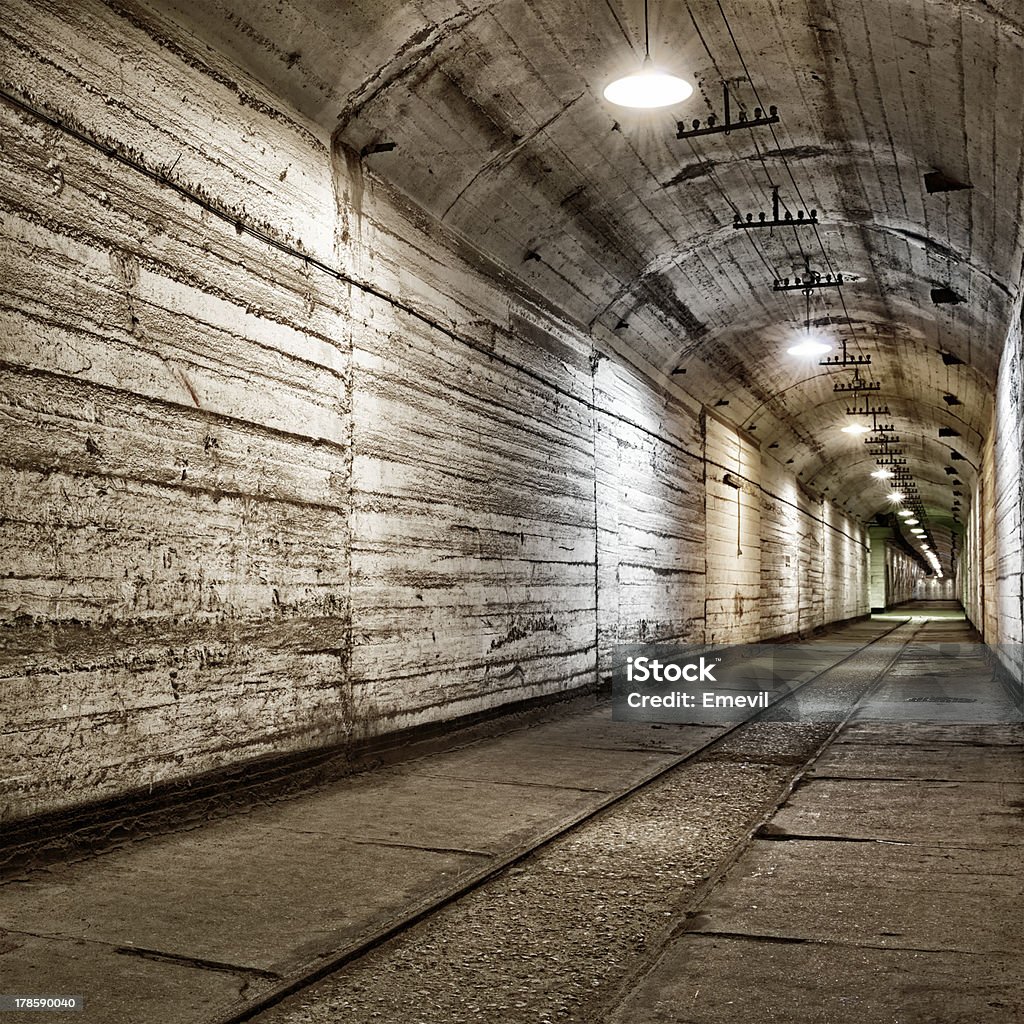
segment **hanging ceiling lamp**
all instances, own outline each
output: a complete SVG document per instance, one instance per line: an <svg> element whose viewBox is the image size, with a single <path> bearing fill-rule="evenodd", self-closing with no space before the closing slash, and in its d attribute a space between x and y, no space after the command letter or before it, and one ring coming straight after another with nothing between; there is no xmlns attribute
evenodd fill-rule
<svg viewBox="0 0 1024 1024"><path fill-rule="evenodd" d="M826 354L831 351L832 346L808 334L808 337L787 349L787 354L800 357L811 358Z"/></svg>
<svg viewBox="0 0 1024 1024"><path fill-rule="evenodd" d="M649 42L648 0L644 0L644 23L645 55L641 70L611 82L604 90L604 98L617 105L634 108L651 109L677 104L689 98L693 92L693 86L683 79L655 67L651 58Z"/></svg>
<svg viewBox="0 0 1024 1024"><path fill-rule="evenodd" d="M820 338L811 334L810 306L810 289L805 289L805 324L807 332L805 337L787 349L787 354L805 358L812 358L831 352L832 346Z"/></svg>

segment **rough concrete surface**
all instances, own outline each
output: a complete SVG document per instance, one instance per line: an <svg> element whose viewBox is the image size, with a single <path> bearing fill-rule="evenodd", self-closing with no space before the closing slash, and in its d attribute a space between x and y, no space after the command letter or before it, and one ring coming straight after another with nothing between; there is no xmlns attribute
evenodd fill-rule
<svg viewBox="0 0 1024 1024"><path fill-rule="evenodd" d="M524 862L323 982L310 987L259 1018L269 1023L378 1019L383 1021L596 1020L685 919L691 901L740 847L760 816L780 798L791 778L833 731L836 722L772 722L745 724L708 751L530 856ZM874 645L807 686L844 691L843 716L893 656L885 645Z"/></svg>
<svg viewBox="0 0 1024 1024"><path fill-rule="evenodd" d="M608 704L505 736L353 777L311 793L186 831L128 845L104 855L7 878L0 890L0 916L4 927L0 968L6 989L36 990L41 980L88 995L84 1019L106 1024L148 1021L155 1012L165 1022L212 1019L241 997L251 996L299 969L374 935L419 909L449 895L508 857L700 746L722 729L611 722Z"/></svg>
<svg viewBox="0 0 1024 1024"><path fill-rule="evenodd" d="M608 1018L616 1024L679 1024L765 1020L802 1024L836 1024L853 1020L867 1024L1003 1024L1024 1014L1024 882L1024 816L1020 773L1024 758L1024 735L1019 724L993 727L879 721L877 700L863 714L874 721L853 721L817 760L807 776L663 954L657 965ZM971 671L968 659L961 691L999 706L1004 693L983 664ZM896 666L879 691L891 694L916 692L919 682ZM906 660L923 665L920 649L911 644ZM944 661L937 651L930 667L941 675Z"/></svg>
<svg viewBox="0 0 1024 1024"><path fill-rule="evenodd" d="M516 856L720 735L725 728L612 721L607 703L510 733L339 781L319 790L185 831L127 845L112 852L11 877L0 891L6 946L0 962L6 984L21 988L64 977L63 961L69 942L78 951L67 977L90 995L84 1019L108 1024L134 1024L144 1019L132 996L152 969L152 992L165 992L177 977L175 997L160 1013L167 1024L223 1013L321 965L469 886ZM568 1007L596 994L592 981L600 977L602 994L618 982L630 950L643 952L679 921L686 896L730 854L806 758L830 734L831 723L768 723L745 726L690 768L636 797L638 812L613 809L582 831L558 840L541 855L542 873L519 867L441 912L442 920L466 921L459 956L480 968L515 961L511 944L520 942L523 970L549 954L559 958L562 979L584 977L574 968L581 936L598 931L622 956L596 944L587 954L592 973L582 987L552 982L551 998ZM825 666L852 652L853 658L808 686L845 687L847 707L892 657L887 645L859 647L890 632L891 624L859 623L837 631L822 652ZM454 1013L464 1012L466 993L496 986L499 979L462 976L454 968L439 975ZM428 936L426 958L436 957L436 932L428 921L411 934ZM474 908L482 903L497 915L481 923ZM376 953L355 969L373 976ZM398 1015L403 988L386 997ZM535 936L541 935L549 953L530 951Z"/></svg>
<svg viewBox="0 0 1024 1024"><path fill-rule="evenodd" d="M608 80L638 65L646 6L632 0L376 0L371 4L298 0L4 0L0 25L0 823L54 829L68 813L116 812L153 791L245 771L269 758L362 750L386 739L600 686L622 642L737 643L809 633L917 595L963 603L1008 686L970 705L911 701L961 686L924 652L905 663L914 687L877 695L857 736L929 749L905 780L839 760L797 792L779 827L887 834L886 800L901 811L906 842L924 843L941 807L951 828L968 828L976 797L980 834L1016 833L1020 785L951 753L951 777L932 775L937 748L1007 739L1024 672L1024 150L1019 106L1024 69L1024 8L1014 0L695 0L650 5L652 51L696 85L686 105L650 112L623 111L602 99ZM377 820L372 792L326 802L329 828L300 828L292 845L254 810L245 842L281 865L299 848L318 865L336 842L346 865L386 847L371 877L384 905L514 844L672 756L674 735L627 759L598 727L590 772L536 743L503 780L501 757L442 761L434 778L396 775L393 820ZM234 879L251 915L279 896L252 876L242 849L196 854L196 888L215 906ZM159 888L161 850L196 850L176 835L152 844L153 871L92 895L142 893L154 942L164 920L194 940L187 904ZM286 901L324 907L327 931L361 928L320 876L281 882ZM735 115L778 104L778 123L680 140L679 124L723 116L725 83ZM220 965L255 987L274 952L266 921L256 920L252 962ZM748 231L741 217L770 210L775 187L783 214L817 210L818 224ZM115 941L84 901L54 942ZM86 871L56 867L44 906L55 924ZM209 955L242 955L246 913L226 913ZM792 342L815 332L855 364L791 358ZM841 271L844 288L778 289L776 282ZM394 873L391 897L382 870L404 843L430 845ZM872 474L881 459L901 472L899 500ZM915 512L930 550L895 515L901 502ZM449 826L418 813L459 798ZM487 817L515 789L521 814ZM841 432L853 416L875 428L867 438ZM769 775L800 749L780 741ZM308 926L275 904L293 938Z"/></svg>

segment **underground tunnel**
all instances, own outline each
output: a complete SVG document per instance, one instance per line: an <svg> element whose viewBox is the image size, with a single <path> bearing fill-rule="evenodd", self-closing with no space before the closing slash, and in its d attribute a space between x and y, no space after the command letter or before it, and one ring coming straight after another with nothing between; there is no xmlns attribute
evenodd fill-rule
<svg viewBox="0 0 1024 1024"><path fill-rule="evenodd" d="M0 407L1 1007L13 1022L71 1010L88 1022L588 1022L1006 1022L1024 1017L1024 587L1024 299L1024 7L1016 0L247 0L5 0L0 7ZM684 667L658 681L718 691L703 708L637 689L638 661Z"/></svg>

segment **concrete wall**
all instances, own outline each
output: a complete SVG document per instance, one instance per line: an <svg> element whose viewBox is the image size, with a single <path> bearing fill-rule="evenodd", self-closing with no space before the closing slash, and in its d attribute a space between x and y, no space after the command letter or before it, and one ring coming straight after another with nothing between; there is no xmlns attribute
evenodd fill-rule
<svg viewBox="0 0 1024 1024"><path fill-rule="evenodd" d="M548 306L409 204L328 139L222 60L135 7L10 1L5 10L17 43L4 55L3 90L32 109L0 101L4 286L0 538L6 558L0 593L4 648L0 678L7 741L0 812L9 819L123 794L266 754L343 743L597 682L615 642L638 639L735 641L790 634L867 612L867 544L863 528L803 489L785 468L658 373Z"/></svg>
<svg viewBox="0 0 1024 1024"><path fill-rule="evenodd" d="M924 601L959 601L957 580L949 576L945 576L940 579L933 576L919 578L914 585L913 599Z"/></svg>
<svg viewBox="0 0 1024 1024"><path fill-rule="evenodd" d="M889 527L874 527L869 528L870 540L870 571L869 592L870 606L873 611L879 611L897 606L915 598L917 585L923 575L920 564L896 541L896 531Z"/></svg>
<svg viewBox="0 0 1024 1024"><path fill-rule="evenodd" d="M0 469L0 543L5 554L0 603L6 641L0 690L6 727L3 814L20 815L130 790L266 753L335 741L351 729L350 656L351 295L337 281L232 223L252 224L271 239L326 261L336 254L334 183L328 142L218 65L180 57L169 43L100 4L5 3L5 30L17 33L17 44L3 47L3 88L39 108L55 123L0 101L3 301L0 356L3 445Z"/></svg>
<svg viewBox="0 0 1024 1024"><path fill-rule="evenodd" d="M1024 565L1024 388L1024 313L1019 296L1000 364L992 422L985 448L978 482L972 494L966 532L962 598L969 615L1013 677L1024 685L1024 591L1021 584Z"/></svg>
<svg viewBox="0 0 1024 1024"><path fill-rule="evenodd" d="M761 463L760 517L761 535L761 585L758 603L762 637L769 638L807 632L824 624L867 614L868 540L866 528L828 501L810 493L782 464L765 454Z"/></svg>

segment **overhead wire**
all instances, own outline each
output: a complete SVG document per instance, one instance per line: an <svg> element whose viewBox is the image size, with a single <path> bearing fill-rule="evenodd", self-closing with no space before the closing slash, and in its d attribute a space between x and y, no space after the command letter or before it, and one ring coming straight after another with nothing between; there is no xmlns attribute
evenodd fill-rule
<svg viewBox="0 0 1024 1024"><path fill-rule="evenodd" d="M764 105L721 0L716 0L716 4L747 80L751 87L757 104L764 110ZM800 203L805 210L811 209L798 183L773 125L768 124L777 155ZM864 354L861 348L859 335L849 311L841 284L836 284L836 290L853 347L857 354ZM838 278L838 273L819 231L817 223L811 221L815 240L823 258L827 272ZM725 81L688 3L687 8L699 38L720 77ZM777 188L758 141L754 136L755 150L772 190ZM794 224L794 238L806 269L810 270L810 261ZM810 326L810 290L806 294L806 324ZM782 204L787 213L792 213L784 198ZM828 303L821 294L823 305L828 314ZM738 100L739 109L744 110L742 100ZM844 341L843 348L845 354L848 342ZM735 212L735 204L730 203Z"/></svg>
<svg viewBox="0 0 1024 1024"><path fill-rule="evenodd" d="M758 105L765 108L758 92L755 80L750 71L721 0L716 0L716 4L747 80L750 84ZM774 125L768 125L779 158L802 206L806 211L811 208L805 199L776 133ZM859 343L852 318L849 313L841 285L837 285L836 289L856 350L861 352ZM816 241L824 259L827 272L836 276L836 269L824 244L816 223L811 222ZM797 242L802 257L806 263L807 257L801 241L797 235ZM791 212L784 199L782 199L784 209ZM794 236L798 233L794 225ZM694 20L691 10L691 20Z"/></svg>
<svg viewBox="0 0 1024 1024"><path fill-rule="evenodd" d="M702 167L706 167L709 176L724 200L735 216L742 216L742 212L729 195L719 179L712 160L703 158L695 146L692 139L688 138L687 141L694 156ZM725 83L725 77L714 56L688 2L686 6L696 33L719 79ZM751 232L744 233L756 255L774 280L779 280L783 276L762 251ZM786 293L781 293L787 309L788 319L798 322L797 318L793 316L793 311ZM771 179L767 166L761 159L770 183Z"/></svg>
<svg viewBox="0 0 1024 1024"><path fill-rule="evenodd" d="M702 157L691 140L687 141L694 156L701 168L706 168L708 176L723 199L735 214L739 214L739 209L728 194L718 177L712 162ZM755 253L774 281L780 278L778 270L771 263L751 237L750 242ZM784 295L788 312L792 319L792 311L789 305L788 296Z"/></svg>
<svg viewBox="0 0 1024 1024"><path fill-rule="evenodd" d="M715 1L747 79L750 84L758 105L764 109L764 105L760 98L755 81L750 72L724 7L721 0ZM769 124L769 129L778 155L799 201L805 210L809 210L810 206L805 199L781 145L773 125ZM860 354L864 354L861 349L858 334L846 303L841 284L836 287L837 293L855 350ZM830 255L821 237L817 223L811 222L816 242L824 260L827 272L838 276ZM806 264L806 256L798 236L797 242ZM783 207L790 213L789 209L783 199ZM695 21L690 10L691 20ZM794 226L794 235L798 234Z"/></svg>
<svg viewBox="0 0 1024 1024"><path fill-rule="evenodd" d="M726 77L711 49L688 1L686 7L695 32L719 79L726 85ZM743 70L753 89L756 101L762 109L766 109L760 98L746 62L731 30L731 26L726 25L740 60ZM770 188L774 191L777 185L756 137L756 133L752 135L756 154ZM795 224L793 228L794 238L801 260L805 267L809 269L809 259ZM821 304L826 316L831 317L831 311L826 297L820 290L816 300ZM720 185L719 189L735 214L742 215L736 204L731 201ZM781 293L786 304L789 319L798 324L799 320L794 317L785 293ZM751 232L745 232L760 257L761 253ZM746 106L741 97L736 97L737 104L741 111L746 111ZM781 147L773 129L770 125L777 150L781 153ZM787 165L789 175L799 195L799 189L792 174ZM773 270L773 279L779 279L784 276ZM789 213L789 206L782 197L783 206ZM767 195L762 192L762 201L767 202ZM828 259L828 254L824 253L831 271L831 263ZM730 144L730 151L735 158L735 152ZM818 242L824 252L824 248L819 237ZM809 327L809 316L804 325ZM762 261L768 266L767 262L762 255ZM847 313L846 319L851 320Z"/></svg>

